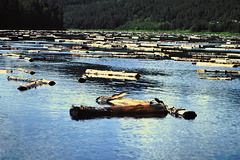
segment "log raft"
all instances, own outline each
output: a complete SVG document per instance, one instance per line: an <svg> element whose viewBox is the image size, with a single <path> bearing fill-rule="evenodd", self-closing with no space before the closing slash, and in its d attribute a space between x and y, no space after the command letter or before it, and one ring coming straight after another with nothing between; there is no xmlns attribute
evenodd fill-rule
<svg viewBox="0 0 240 160"><path fill-rule="evenodd" d="M15 76L9 76L7 79L10 81L20 81L32 83L31 82L41 81L42 83L43 84L47 84L51 86L55 85L56 83L53 81L42 79L36 79L26 78Z"/></svg>

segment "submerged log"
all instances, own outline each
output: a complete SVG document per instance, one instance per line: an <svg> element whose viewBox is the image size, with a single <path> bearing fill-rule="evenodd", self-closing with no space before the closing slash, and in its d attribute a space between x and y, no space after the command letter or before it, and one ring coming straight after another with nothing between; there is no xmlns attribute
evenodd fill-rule
<svg viewBox="0 0 240 160"><path fill-rule="evenodd" d="M17 71L24 72L32 75L36 73L33 71L27 70L20 68L18 68Z"/></svg>
<svg viewBox="0 0 240 160"><path fill-rule="evenodd" d="M28 82L32 82L41 81L43 85L44 84L47 84L51 86L55 85L56 83L53 81L46 80L42 79L36 79L26 78L14 76L9 76L8 79L10 81L19 81Z"/></svg>
<svg viewBox="0 0 240 160"><path fill-rule="evenodd" d="M0 70L0 73L12 73L14 71L10 70Z"/></svg>
<svg viewBox="0 0 240 160"><path fill-rule="evenodd" d="M21 91L27 90L32 88L36 88L38 86L42 85L42 81L34 81L36 82L32 82L25 85L20 84L18 88L17 89Z"/></svg>

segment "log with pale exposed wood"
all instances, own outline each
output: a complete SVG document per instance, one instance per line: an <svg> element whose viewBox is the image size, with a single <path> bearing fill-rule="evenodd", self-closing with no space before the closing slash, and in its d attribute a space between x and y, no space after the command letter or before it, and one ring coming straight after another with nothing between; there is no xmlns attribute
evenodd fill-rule
<svg viewBox="0 0 240 160"><path fill-rule="evenodd" d="M81 77L77 80L81 83L85 82L87 78L106 78L111 79L132 80L138 80L141 76L141 74L137 73L129 73L122 71L123 72L115 71L98 70L92 69L87 69L85 72L85 74L81 76Z"/></svg>
<svg viewBox="0 0 240 160"><path fill-rule="evenodd" d="M33 82L40 81L44 84L47 84L51 86L57 84L53 81L42 79L36 79L26 78L15 76L9 76L8 79L10 81L18 81L29 82Z"/></svg>
<svg viewBox="0 0 240 160"><path fill-rule="evenodd" d="M106 116L111 116L109 117L117 116L115 117L124 116L128 116L135 117L137 114L137 117L143 117L145 116L142 116L147 114L147 118L148 117L160 115L162 116L163 114L168 113L174 116L174 117L178 117L186 119L194 119L198 115L193 111L188 111L182 108L180 108L170 107L166 105L160 100L156 98L151 101L149 102L127 98L121 98L127 94L125 93L119 93L121 94L114 95L110 97L106 96L102 96L97 98L96 101L100 104L109 104L112 106L110 107L96 107L82 106L84 105L79 106L75 106L73 105L70 110L70 115L75 119L77 119L77 117L82 118L92 118ZM153 103L153 100L157 101Z"/></svg>
<svg viewBox="0 0 240 160"><path fill-rule="evenodd" d="M25 85L20 84L18 88L17 89L21 91L27 90L33 88L37 88L35 87L39 86L43 84L42 81L34 81L36 82L32 82Z"/></svg>
<svg viewBox="0 0 240 160"><path fill-rule="evenodd" d="M14 71L10 70L0 70L0 73L12 73Z"/></svg>
<svg viewBox="0 0 240 160"><path fill-rule="evenodd" d="M197 79L202 79L215 80L224 80L231 81L232 79L232 78L218 77L197 77Z"/></svg>
<svg viewBox="0 0 240 160"><path fill-rule="evenodd" d="M18 71L30 74L32 75L36 73L33 71L28 70L20 68L18 68L17 71Z"/></svg>
<svg viewBox="0 0 240 160"><path fill-rule="evenodd" d="M195 64L199 66L203 66L218 67L233 67L231 68L236 67L239 65L233 64L228 64L220 63L206 62L198 62Z"/></svg>

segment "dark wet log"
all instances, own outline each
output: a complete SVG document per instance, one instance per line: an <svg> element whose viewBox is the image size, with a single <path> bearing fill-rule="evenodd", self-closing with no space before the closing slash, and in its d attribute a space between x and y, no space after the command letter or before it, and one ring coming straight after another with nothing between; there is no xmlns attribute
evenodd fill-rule
<svg viewBox="0 0 240 160"><path fill-rule="evenodd" d="M14 71L10 70L0 70L0 73L12 73Z"/></svg>
<svg viewBox="0 0 240 160"><path fill-rule="evenodd" d="M43 85L44 84L47 84L51 86L55 85L56 83L53 81L46 80L42 79L36 79L26 78L14 76L9 76L8 79L10 81L19 81L28 82L32 82L41 81Z"/></svg>
<svg viewBox="0 0 240 160"><path fill-rule="evenodd" d="M32 82L25 85L20 84L18 88L17 89L21 91L27 90L32 88L36 88L38 86L42 85L42 81L34 81L36 82Z"/></svg>
<svg viewBox="0 0 240 160"><path fill-rule="evenodd" d="M20 68L18 68L17 71L24 72L32 75L36 73L33 71L27 70Z"/></svg>
<svg viewBox="0 0 240 160"><path fill-rule="evenodd" d="M151 105L147 105L131 106L108 107L92 107L86 106L80 105L82 106L76 106L72 105L70 111L69 111L72 118L73 119L77 120L82 119L100 118L109 117L129 117L140 118L159 117L164 118L167 114L168 113L164 106L160 104L155 104Z"/></svg>
<svg viewBox="0 0 240 160"><path fill-rule="evenodd" d="M82 83L86 82L87 78L87 76L86 75L82 75L78 80L81 84Z"/></svg>

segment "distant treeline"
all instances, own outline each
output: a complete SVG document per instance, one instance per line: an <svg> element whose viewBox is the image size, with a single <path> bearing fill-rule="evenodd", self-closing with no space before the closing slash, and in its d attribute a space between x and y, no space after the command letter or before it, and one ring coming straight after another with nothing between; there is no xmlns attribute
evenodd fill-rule
<svg viewBox="0 0 240 160"><path fill-rule="evenodd" d="M240 5L239 0L55 0L0 0L0 18L5 20L6 24L11 27L18 23L18 26L38 28L59 28L92 29L105 29L134 30L189 30L195 32L203 31L220 32L231 32L240 33ZM3 25L1 19L1 26L5 26ZM2 4L7 4L6 7ZM1 15L8 15L5 17Z"/></svg>
<svg viewBox="0 0 240 160"><path fill-rule="evenodd" d="M240 32L240 5L239 0L61 0L66 7L64 11L64 27L68 28L89 29L122 29L145 30L190 30L196 32L201 31L224 32L222 31L235 32Z"/></svg>
<svg viewBox="0 0 240 160"><path fill-rule="evenodd" d="M62 29L63 27L63 15L62 8L56 1L52 0L0 0L0 29Z"/></svg>

